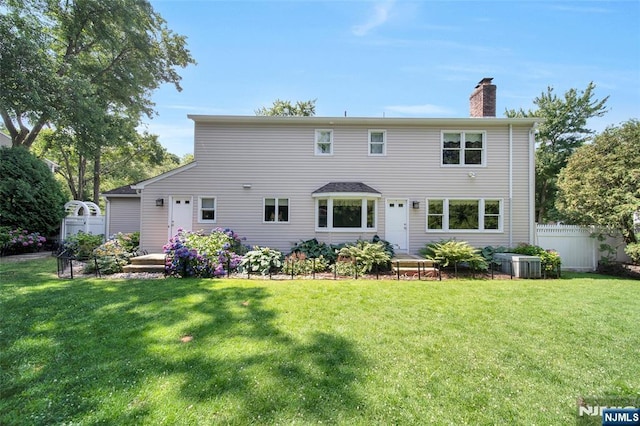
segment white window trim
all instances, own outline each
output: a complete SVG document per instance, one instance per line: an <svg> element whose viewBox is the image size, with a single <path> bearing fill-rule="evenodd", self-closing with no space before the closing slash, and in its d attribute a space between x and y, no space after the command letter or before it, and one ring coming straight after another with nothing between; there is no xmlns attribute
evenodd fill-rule
<svg viewBox="0 0 640 426"><path fill-rule="evenodd" d="M440 147L440 162L441 167L448 168L475 167L486 167L487 159L487 132L483 130L441 130ZM467 133L479 133L483 135L483 146L481 152L481 164L444 164L443 161L444 141L444 133L461 133L461 139L460 158L462 162L464 159L464 144L465 140L464 135Z"/></svg>
<svg viewBox="0 0 640 426"><path fill-rule="evenodd" d="M291 213L291 204L290 197L277 197L264 197L263 200L262 215L263 223L268 224L286 224L290 223ZM269 221L265 220L264 216L266 205L266 199L275 199L275 212L278 213L278 200L285 199L287 200L288 212L288 220L284 221L285 220L278 220L277 214L274 221Z"/></svg>
<svg viewBox="0 0 640 426"><path fill-rule="evenodd" d="M426 209L425 231L428 233L504 233L504 199L497 197L474 198L470 197L440 198L434 197L426 199ZM449 201L478 201L478 229L449 229ZM484 223L485 201L499 201L498 229L484 229ZM442 225L442 229L428 229L429 207L429 200L436 201L443 201Z"/></svg>
<svg viewBox="0 0 640 426"><path fill-rule="evenodd" d="M387 131L382 129L370 129L368 132L368 145L367 143L368 156L379 157L386 156L387 146ZM383 133L383 139L382 143L376 142L375 145L382 144L382 153L372 153L371 148L372 144L374 144L371 140L372 133Z"/></svg>
<svg viewBox="0 0 640 426"><path fill-rule="evenodd" d="M332 156L334 152L334 133L333 129L315 129L314 136L314 156ZM330 153L325 153L321 152L318 148L318 144L320 143L318 139L320 132L330 132ZM326 143L325 141L321 143Z"/></svg>
<svg viewBox="0 0 640 426"><path fill-rule="evenodd" d="M198 196L198 208L197 223L216 223L218 218L217 203L217 197L212 195L206 195L204 196ZM214 208L213 206L214 213L214 220L206 220L202 219L202 215L201 214L203 209L202 204L203 199L214 199Z"/></svg>
<svg viewBox="0 0 640 426"><path fill-rule="evenodd" d="M369 194L366 196L357 195L351 196L316 196L314 205L315 213L315 228L316 232L336 232L340 233L359 232L377 232L378 212L378 200L379 196L371 196ZM355 199L361 200L361 225L365 223L365 227L353 228L333 228L333 200L353 200ZM327 227L318 227L319 217L319 200L327 200ZM367 201L374 201L374 227L366 227L367 215Z"/></svg>

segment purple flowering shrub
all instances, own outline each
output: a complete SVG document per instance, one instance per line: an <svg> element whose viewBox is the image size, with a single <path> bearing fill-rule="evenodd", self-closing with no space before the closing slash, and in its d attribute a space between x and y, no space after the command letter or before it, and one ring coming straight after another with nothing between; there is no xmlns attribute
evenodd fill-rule
<svg viewBox="0 0 640 426"><path fill-rule="evenodd" d="M21 228L13 229L5 227L0 229L0 249L3 255L8 254L14 254L35 252L41 250L43 246L46 242L46 238L35 232L30 232Z"/></svg>
<svg viewBox="0 0 640 426"><path fill-rule="evenodd" d="M177 234L162 248L166 255L165 266L165 273L170 276L183 277L200 277L205 278L223 276L236 269L242 260L242 255L246 250L241 243L242 239L234 232L229 229L216 228L208 235L201 231L195 232L179 229Z"/></svg>

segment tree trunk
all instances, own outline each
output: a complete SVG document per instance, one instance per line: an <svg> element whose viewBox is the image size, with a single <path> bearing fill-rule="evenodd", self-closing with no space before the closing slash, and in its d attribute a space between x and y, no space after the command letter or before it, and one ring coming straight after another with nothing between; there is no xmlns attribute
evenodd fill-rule
<svg viewBox="0 0 640 426"><path fill-rule="evenodd" d="M94 159L93 182L93 201L95 204L99 204L100 184L101 162L101 155L100 148L98 148L96 155Z"/></svg>

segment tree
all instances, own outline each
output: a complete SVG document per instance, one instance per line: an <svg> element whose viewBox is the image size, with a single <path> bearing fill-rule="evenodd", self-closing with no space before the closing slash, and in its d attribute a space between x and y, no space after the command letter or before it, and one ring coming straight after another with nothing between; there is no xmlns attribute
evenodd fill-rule
<svg viewBox="0 0 640 426"><path fill-rule="evenodd" d="M547 87L547 92L534 99L537 110L506 110L505 115L512 118L519 117L538 117L543 119L538 128L536 139L537 144L535 172L536 178L536 220L540 223L561 219L554 208L557 189L557 177L574 151L590 139L594 132L586 127L588 119L602 116L607 112L606 103L608 96L601 100L594 99L595 84L591 82L583 92L573 89L568 90L562 99L555 95L552 87Z"/></svg>
<svg viewBox="0 0 640 426"><path fill-rule="evenodd" d="M160 144L156 135L134 133L133 137L116 145L106 147L101 150L100 174L102 185L110 189L130 183L144 180L174 168L180 164L180 159L175 155L168 153L164 147ZM44 129L36 140L32 147L32 152L41 158L46 158L60 165L56 173L62 178L69 190L73 199L84 200L89 198L92 193L94 200L98 198L95 182L95 163L78 151L72 139L66 137L64 133Z"/></svg>
<svg viewBox="0 0 640 426"><path fill-rule="evenodd" d="M164 83L171 83L181 90L176 69L194 62L185 46L185 38L171 32L162 18L146 0L73 0L62 2L54 0L14 0L2 5L0 24L0 114L14 146L31 147L44 126L51 126L59 138L92 163L93 197L96 202L100 184L102 151L106 147L115 146L132 137L142 115L151 116L154 111L150 93Z"/></svg>
<svg viewBox="0 0 640 426"><path fill-rule="evenodd" d="M270 108L262 107L254 112L259 116L315 116L315 107L316 99L305 101L297 101L294 106L291 101L276 99Z"/></svg>
<svg viewBox="0 0 640 426"><path fill-rule="evenodd" d="M47 236L54 234L59 227L64 214L64 204L66 199L59 184L54 178L51 172L44 162L38 159L31 153L22 147L9 148L3 147L0 151L0 223L4 226L26 229L32 232L38 232Z"/></svg>
<svg viewBox="0 0 640 426"><path fill-rule="evenodd" d="M591 225L595 224L620 230L626 243L638 243L633 221L634 213L640 212L640 121L632 119L616 127L610 127L595 137L593 143L585 145L576 151L560 174L558 181L559 190L557 204L558 209L578 224Z"/></svg>

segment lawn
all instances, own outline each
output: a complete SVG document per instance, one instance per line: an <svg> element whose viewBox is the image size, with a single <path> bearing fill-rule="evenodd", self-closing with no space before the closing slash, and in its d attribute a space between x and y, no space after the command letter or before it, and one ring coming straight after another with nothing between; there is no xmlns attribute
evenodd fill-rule
<svg viewBox="0 0 640 426"><path fill-rule="evenodd" d="M61 280L56 277L54 259L0 264L0 424L327 424L576 424L576 400L582 396L640 397L640 282L587 274L573 274L559 280L452 280L440 281L311 280L207 279L120 280L88 278Z"/></svg>

